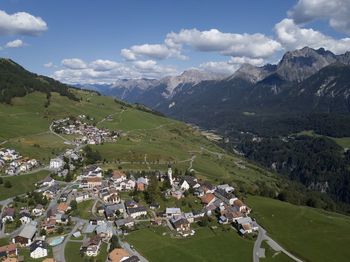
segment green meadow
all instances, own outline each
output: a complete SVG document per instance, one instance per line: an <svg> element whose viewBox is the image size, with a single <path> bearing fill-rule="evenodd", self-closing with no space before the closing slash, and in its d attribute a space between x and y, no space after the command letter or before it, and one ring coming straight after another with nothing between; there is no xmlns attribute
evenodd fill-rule
<svg viewBox="0 0 350 262"><path fill-rule="evenodd" d="M349 245L350 241L350 217L313 208L298 206L276 200L254 196L249 196L247 201L249 206L253 209L252 215L267 231L270 236L286 249L298 257L305 261L315 261L319 262L338 261L349 261L350 253Z"/></svg>

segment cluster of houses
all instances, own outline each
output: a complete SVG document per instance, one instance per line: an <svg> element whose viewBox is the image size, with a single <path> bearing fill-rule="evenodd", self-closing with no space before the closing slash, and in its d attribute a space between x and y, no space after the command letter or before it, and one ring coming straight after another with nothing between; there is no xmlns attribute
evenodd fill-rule
<svg viewBox="0 0 350 262"><path fill-rule="evenodd" d="M36 159L32 159L25 157L23 157L17 152L13 149L6 148L2 148L1 150L0 148L0 169L4 169L5 174L8 175L15 175L20 173L29 171L35 167L39 164L37 160Z"/></svg>
<svg viewBox="0 0 350 262"><path fill-rule="evenodd" d="M203 209L195 214L191 213L184 213L172 215L172 219L170 221L174 228L185 236L189 234L189 225L197 220L202 218L205 215L209 217L214 216L218 217L218 222L222 224L231 224L235 226L240 234L244 235L248 233L248 234L258 230L258 226L256 222L248 216L251 210L239 199L234 195L234 188L227 184L217 185L213 185L207 182L200 181L193 176L184 176L173 180L171 169L168 170L168 178L170 179L172 187L167 193L178 199L180 199L184 197L186 191L191 190L194 196L198 197L203 205Z"/></svg>
<svg viewBox="0 0 350 262"><path fill-rule="evenodd" d="M68 118L57 120L52 123L52 127L55 132L64 134L73 135L79 135L74 142L81 144L100 144L104 142L111 142L116 140L119 136L119 132L111 132L106 129L100 129L92 125L82 122L79 120L75 120Z"/></svg>
<svg viewBox="0 0 350 262"><path fill-rule="evenodd" d="M47 257L47 244L38 236L38 232L55 233L61 227L68 224L70 219L71 201L75 200L79 203L89 199L99 199L100 204L96 206L96 214L100 214L100 218L92 218L82 231L90 237L84 239L80 251L87 256L97 256L103 244L108 243L115 232L122 233L129 228L133 228L139 221L145 220L157 225L166 225L179 235L185 237L193 235L195 231L191 228L191 224L201 221L207 216L218 220L219 224L232 224L242 236L258 230L258 224L249 216L251 209L235 196L233 187L226 184L216 185L200 180L193 176L180 176L174 177L170 167L166 173L155 173L160 181L169 180L170 188L162 192L165 198L173 198L180 199L185 198L190 194L198 198L202 206L191 212L184 212L178 207L166 207L163 212L154 212L161 207L156 202L146 207L133 200L121 200L121 192L128 191L146 191L150 181L147 176L135 177L131 175L127 175L120 170L116 170L106 177L102 169L96 165L92 165L85 168L78 178L78 188L67 188L62 192L57 182L49 176L37 184L42 195L51 200L60 200L57 204L51 205L47 211L40 203L31 210L21 209L19 213L20 220L23 225L20 232L12 240L12 244L0 248L0 259L2 254L17 254L16 245L30 248L31 257L38 258ZM14 221L16 210L12 207L6 207L1 218L1 222ZM138 261L138 257L130 256L125 256L123 261ZM122 248L113 255L124 254ZM38 223L36 218L44 218ZM152 220L148 214L154 214Z"/></svg>
<svg viewBox="0 0 350 262"><path fill-rule="evenodd" d="M12 240L12 242L4 246L0 247L0 261L24 261L23 257L19 256L18 248L20 247L24 248L25 247L29 249L29 253L31 258L35 259L44 258L48 256L48 245L43 238L38 236L37 231L37 221L32 220L23 226L20 231ZM53 261L51 260L41 260L44 261Z"/></svg>

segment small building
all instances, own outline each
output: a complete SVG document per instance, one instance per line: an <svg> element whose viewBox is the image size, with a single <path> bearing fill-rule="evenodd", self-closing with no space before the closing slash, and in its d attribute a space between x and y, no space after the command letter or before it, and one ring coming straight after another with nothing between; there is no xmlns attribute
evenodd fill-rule
<svg viewBox="0 0 350 262"><path fill-rule="evenodd" d="M30 246L32 243L35 236L37 232L37 227L36 229L37 223L34 221L29 222L31 223L26 224L19 234L14 238L13 238L12 242L18 244L22 246Z"/></svg>
<svg viewBox="0 0 350 262"><path fill-rule="evenodd" d="M43 205L39 204L38 203L34 209L33 209L31 213L32 213L32 215L36 217L40 216L44 213L45 209L44 209Z"/></svg>
<svg viewBox="0 0 350 262"><path fill-rule="evenodd" d="M202 204L207 205L208 205L214 202L215 200L215 195L211 193L209 193L205 194L205 195L201 197L201 200Z"/></svg>
<svg viewBox="0 0 350 262"><path fill-rule="evenodd" d="M35 259L46 257L48 254L47 245L44 241L40 240L35 240L30 246L30 256Z"/></svg>
<svg viewBox="0 0 350 262"><path fill-rule="evenodd" d="M166 217L171 218L169 217L174 217L181 216L182 213L180 208L166 208L166 212L165 213Z"/></svg>
<svg viewBox="0 0 350 262"><path fill-rule="evenodd" d="M4 257L18 256L18 252L17 245L13 243L12 243L4 246L2 246L0 248L0 260Z"/></svg>
<svg viewBox="0 0 350 262"><path fill-rule="evenodd" d="M8 207L4 210L2 218L2 223L11 222L15 221L14 220L15 214L15 208L9 207Z"/></svg>
<svg viewBox="0 0 350 262"><path fill-rule="evenodd" d="M71 209L69 205L65 202L62 202L58 204L57 208L57 212L61 214L65 214L67 211Z"/></svg>
<svg viewBox="0 0 350 262"><path fill-rule="evenodd" d="M130 217L126 217L128 218L116 220L115 223L115 224L117 228L126 227L130 228L134 226L135 224L134 219Z"/></svg>
<svg viewBox="0 0 350 262"><path fill-rule="evenodd" d="M99 235L95 235L83 243L80 250L86 254L88 256L97 256L99 252L102 243L102 239Z"/></svg>
<svg viewBox="0 0 350 262"><path fill-rule="evenodd" d="M108 257L108 261L111 262L118 262L123 261L129 257L130 256L128 252L124 249L120 248L115 248L109 253Z"/></svg>
<svg viewBox="0 0 350 262"><path fill-rule="evenodd" d="M61 158L54 158L50 160L50 169L53 169L58 170L62 168L63 168L63 167L65 163Z"/></svg>
<svg viewBox="0 0 350 262"><path fill-rule="evenodd" d="M146 216L147 214L147 210L146 208L142 206L137 206L139 207L129 208L127 210L128 214L133 218L137 218L141 216Z"/></svg>
<svg viewBox="0 0 350 262"><path fill-rule="evenodd" d="M127 178L126 174L119 170L114 170L116 171L113 171L111 179L113 181L116 183L120 183L126 180Z"/></svg>
<svg viewBox="0 0 350 262"><path fill-rule="evenodd" d="M47 186L49 187L54 185L55 181L52 177L48 176L43 180L41 181L41 185L46 187Z"/></svg>

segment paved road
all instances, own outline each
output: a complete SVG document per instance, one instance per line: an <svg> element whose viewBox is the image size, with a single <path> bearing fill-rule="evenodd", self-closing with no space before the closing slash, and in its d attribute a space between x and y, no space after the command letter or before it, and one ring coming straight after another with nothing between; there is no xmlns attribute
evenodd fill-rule
<svg viewBox="0 0 350 262"><path fill-rule="evenodd" d="M297 262L304 262L286 250L270 237L267 235L267 231L264 229L259 225L259 231L258 236L254 244L253 253L253 262L259 262L260 255L261 253L260 252L261 244L263 240L267 240L267 242L271 248L277 252L282 252L292 259Z"/></svg>
<svg viewBox="0 0 350 262"><path fill-rule="evenodd" d="M263 228L259 226L259 229L258 236L254 244L253 253L253 262L259 262L260 254L260 250L262 242L265 238L266 236L266 232Z"/></svg>
<svg viewBox="0 0 350 262"><path fill-rule="evenodd" d="M59 134L54 131L53 132L52 125L53 127L53 122L52 122L49 127L50 132L58 137L62 139L66 142L71 144L72 142Z"/></svg>
<svg viewBox="0 0 350 262"><path fill-rule="evenodd" d="M79 218L72 218L72 220L76 222L75 226L73 228L70 233L67 234L64 240L60 245L53 247L53 255L56 262L65 262L65 257L64 253L67 242L70 241L70 237L71 237L73 233L77 231L79 227L82 227L86 222L87 221Z"/></svg>
<svg viewBox="0 0 350 262"><path fill-rule="evenodd" d="M119 241L120 246L127 251L130 255L134 255L138 257L139 257L140 261L143 262L147 262L149 261L145 258L133 248L131 248L131 246L126 242Z"/></svg>

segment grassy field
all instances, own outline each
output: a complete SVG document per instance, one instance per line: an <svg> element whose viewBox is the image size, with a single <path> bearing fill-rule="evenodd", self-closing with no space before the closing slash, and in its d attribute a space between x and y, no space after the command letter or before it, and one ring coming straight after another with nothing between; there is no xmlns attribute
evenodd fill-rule
<svg viewBox="0 0 350 262"><path fill-rule="evenodd" d="M41 171L36 173L25 175L15 176L3 178L5 184L5 181L10 181L13 187L9 188L4 187L4 184L0 185L0 200L2 200L18 195L23 194L27 192L33 191L35 188L35 183L43 179L50 174L49 173L48 171Z"/></svg>
<svg viewBox="0 0 350 262"><path fill-rule="evenodd" d="M335 141L337 144L345 149L346 148L350 148L350 137L334 138L336 137L327 137ZM314 131L310 130L307 131L303 131L297 134L301 135L312 136L314 137L317 136L322 136L317 134Z"/></svg>
<svg viewBox="0 0 350 262"><path fill-rule="evenodd" d="M345 216L316 209L305 207L296 206L288 203L266 198L249 196L247 202L253 209L252 216L256 217L259 223L268 231L269 235L288 250L305 261L315 261L320 262L325 261L349 261L350 253L349 245L350 241L350 217Z"/></svg>
<svg viewBox="0 0 350 262"><path fill-rule="evenodd" d="M295 260L293 260L283 253L281 252L276 252L265 242L267 241L263 241L262 246L265 250L265 258L260 259L260 261L265 262L292 262Z"/></svg>
<svg viewBox="0 0 350 262"><path fill-rule="evenodd" d="M45 259L43 258L41 259L34 259L30 257L30 252L29 248L20 248L19 251L19 255L24 257L24 261L27 262L35 262L44 260ZM48 256L46 257L45 258L50 258L50 257L52 258L53 256L52 249L53 248L49 247L48 252Z"/></svg>
<svg viewBox="0 0 350 262"><path fill-rule="evenodd" d="M123 130L124 136L115 143L110 143L94 146L106 161L104 168L116 168L121 165L123 169L134 170L166 170L169 163L183 172L190 167L190 160L192 156L196 156L192 167L196 172L198 176L213 181L254 184L259 180L263 180L274 186L277 180L276 176L263 171L234 155L226 153L219 147L202 136L200 132L180 122L141 111L132 107L126 107L109 97L98 96L94 93L75 90L76 95L82 98L80 103L76 102L52 92L51 102L48 108L44 107L46 95L36 92L21 98L14 98L12 106L0 104L0 143L5 142L2 146L16 149L24 156L32 157L40 160L44 163L48 163L49 159L61 152L67 147L60 138L49 132L49 126L52 120L83 114L88 115L92 122L99 127L104 127L113 130ZM236 164L238 162L243 162L244 169Z"/></svg>
<svg viewBox="0 0 350 262"><path fill-rule="evenodd" d="M225 261L250 261L252 256L253 242L245 240L238 236L238 234L231 229L227 231L223 231L219 228L213 231L207 227L197 229L195 235L185 239L177 239L171 238L167 235L163 235L166 229L158 228L143 229L133 232L128 235L126 240L135 247L137 251L151 261Z"/></svg>
<svg viewBox="0 0 350 262"><path fill-rule="evenodd" d="M74 211L72 215L74 216L78 216L83 219L87 219L87 220L91 218L92 214L91 215L91 210L94 203L94 200L87 200L80 203L78 203L77 210Z"/></svg>
<svg viewBox="0 0 350 262"><path fill-rule="evenodd" d="M101 246L100 252L99 252L98 256L90 258L85 256L85 257L80 255L80 248L82 244L82 242L74 242L70 241L66 243L65 252L65 260L68 262L74 262L97 261L106 261L108 255L107 250L107 244L103 243Z"/></svg>

